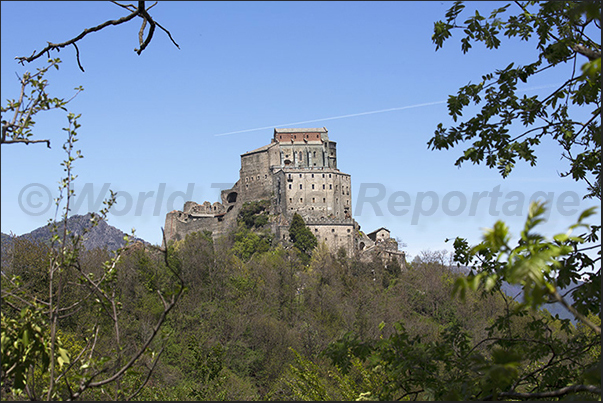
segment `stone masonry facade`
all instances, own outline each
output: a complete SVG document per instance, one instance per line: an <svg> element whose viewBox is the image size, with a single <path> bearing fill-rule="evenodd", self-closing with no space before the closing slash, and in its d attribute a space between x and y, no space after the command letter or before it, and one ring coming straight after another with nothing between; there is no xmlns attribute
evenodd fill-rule
<svg viewBox="0 0 603 403"><path fill-rule="evenodd" d="M337 169L336 143L329 139L327 128L300 128L274 129L274 134L270 144L242 154L239 178L233 188L221 191L221 202L199 204L189 200L185 203L182 211L173 210L166 215L165 232L167 241L183 239L188 233L208 230L215 239L235 229L239 211L245 202L270 200L271 230L279 240L288 240L288 228L294 214L299 213L320 242L324 241L332 251L345 250L347 255L367 255L369 251L377 252L385 260L395 258L403 263L404 253L399 251L396 241L390 238L388 229L382 229L375 239L360 232L360 226L352 217L351 176Z"/></svg>

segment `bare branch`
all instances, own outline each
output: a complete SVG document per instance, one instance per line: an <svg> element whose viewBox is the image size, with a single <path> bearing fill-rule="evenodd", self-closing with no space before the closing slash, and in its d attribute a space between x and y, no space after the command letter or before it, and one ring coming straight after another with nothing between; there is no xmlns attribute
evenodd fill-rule
<svg viewBox="0 0 603 403"><path fill-rule="evenodd" d="M571 46L572 50L586 57L591 61L601 58L601 54L599 50L589 48L581 44L575 44Z"/></svg>
<svg viewBox="0 0 603 403"><path fill-rule="evenodd" d="M136 10L135 6L132 4L123 5L115 1L112 1L110 2L116 5L124 8L132 12Z"/></svg>
<svg viewBox="0 0 603 403"><path fill-rule="evenodd" d="M143 345L135 355L131 358L129 362L122 367L119 371L112 376L104 380L89 384L88 387L96 387L105 385L114 381L121 377L140 357L149 346L158 332L160 328L165 320L167 315L175 305L182 291L182 288L171 300L169 306L162 313L158 321L153 329L152 333L147 339Z"/></svg>
<svg viewBox="0 0 603 403"><path fill-rule="evenodd" d="M78 65L82 72L84 72L84 68L82 66L80 61L79 48L78 48L76 43L73 43L74 48L75 46L76 52L76 58Z"/></svg>
<svg viewBox="0 0 603 403"><path fill-rule="evenodd" d="M146 385L148 382L160 357L165 349L164 345L157 355L150 368L144 381L137 390L126 399L128 401L132 400L133 398L137 396Z"/></svg>
<svg viewBox="0 0 603 403"><path fill-rule="evenodd" d="M134 49L139 56L143 50L147 47L151 40L153 36L155 29L156 24L151 17L144 8L144 1L139 1L139 12L144 20L143 25L139 33L139 41L142 37L145 24L148 21L150 25L148 34L146 39L141 44L139 49Z"/></svg>
<svg viewBox="0 0 603 403"><path fill-rule="evenodd" d="M29 57L16 57L20 64L24 64L24 62L31 62L45 54L50 54L50 51L60 51L60 49L70 45L74 45L76 49L76 56L79 68L84 71L79 59L79 50L75 44L90 33L99 31L111 25L119 25L129 21L138 16L143 19L142 27L139 33L139 38L140 48L135 50L138 55L148 46L154 34L155 26L159 26L169 37L176 47L180 49L172 37L170 32L163 27L156 23L147 12L158 3L156 2L146 10L144 1L139 1L137 7L131 4L124 5L114 1L110 2L131 12L130 14L118 19L106 21L96 26L85 29L77 36L67 41L60 43L54 43L48 42L47 46L38 52L34 51ZM146 39L142 41L143 32L147 22L151 25Z"/></svg>
<svg viewBox="0 0 603 403"><path fill-rule="evenodd" d="M579 312L570 304L564 299L556 288L552 294L557 301L559 302L569 311L577 318L593 330L600 335L601 333L601 328L592 322L586 317Z"/></svg>
<svg viewBox="0 0 603 403"><path fill-rule="evenodd" d="M166 33L174 45L179 49L180 49L179 45L177 44L171 35L171 33L161 25L159 23L155 22L156 25Z"/></svg>
<svg viewBox="0 0 603 403"><path fill-rule="evenodd" d="M52 148L50 146L50 140L41 139L37 140L21 139L15 139L13 140L4 140L3 139L2 144L4 144L25 143L27 145L35 143L46 143L48 148Z"/></svg>
<svg viewBox="0 0 603 403"><path fill-rule="evenodd" d="M62 43L54 44L49 42L47 46L41 51L37 53L35 51L31 56L27 57L15 57L22 65L25 62L31 62L35 60L44 54L52 50L59 50L80 40L85 37L89 33L98 31L110 25L118 25L129 21L135 17L139 14L139 10L136 11L127 16L121 18L116 20L110 20L103 23L97 26L90 28L85 29L84 31L74 38Z"/></svg>
<svg viewBox="0 0 603 403"><path fill-rule="evenodd" d="M113 375L103 380L95 382L91 379L81 384L79 390L73 395L74 399L79 397L85 389L102 386L115 381L122 377L126 371L130 369L138 360L150 345L159 331L165 321L167 316L176 304L185 289L184 282L177 271L171 266L168 257L168 250L167 248L163 251L164 255L164 260L167 267L176 278L178 281L178 291L172 294L169 302L165 307L154 327L152 332L144 343L138 350L134 356ZM163 232L163 238L166 245L165 235Z"/></svg>
<svg viewBox="0 0 603 403"><path fill-rule="evenodd" d="M146 26L147 20L145 19L143 19L140 30L139 31L139 42L140 46L142 46L144 42L144 30Z"/></svg>

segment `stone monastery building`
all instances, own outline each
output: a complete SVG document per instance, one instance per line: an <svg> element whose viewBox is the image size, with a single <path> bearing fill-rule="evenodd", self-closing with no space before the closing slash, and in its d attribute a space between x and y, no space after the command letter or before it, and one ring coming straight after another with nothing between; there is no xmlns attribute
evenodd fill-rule
<svg viewBox="0 0 603 403"><path fill-rule="evenodd" d="M329 140L327 128L299 128L275 129L271 143L241 155L241 165L239 179L232 188L221 192L221 202L199 204L187 200L182 211L173 210L166 215L165 232L167 240L180 240L188 233L206 230L211 231L214 239L236 228L237 217L244 202L270 200L271 228L278 239L288 240L288 230L293 214L299 213L320 242L324 241L333 252L343 248L349 256L354 254L365 255L370 251L376 252L384 259L396 258L403 261L404 252L399 252L397 242L389 236L389 230L382 228L367 235L360 232L360 227L352 217L351 177L337 168L336 142Z"/></svg>

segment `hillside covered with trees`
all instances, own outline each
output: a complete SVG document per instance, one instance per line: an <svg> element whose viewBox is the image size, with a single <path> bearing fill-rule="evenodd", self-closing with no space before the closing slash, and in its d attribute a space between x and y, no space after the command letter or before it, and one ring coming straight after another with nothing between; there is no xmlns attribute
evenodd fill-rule
<svg viewBox="0 0 603 403"><path fill-rule="evenodd" d="M501 292L491 295L469 291L465 301L450 297L457 277L441 252L427 252L410 263L404 272L399 265L385 265L380 261L361 263L342 254L330 253L324 244L317 246L306 266L303 252L293 246L261 241L266 235L245 215L238 231L214 244L209 234L196 233L170 246L169 258L186 285L186 290L168 318L147 356L122 379L120 396L125 397L143 383L149 369L154 364L154 371L135 400L243 400L352 399L368 391L367 386L387 390L388 370L370 371L355 360L343 365L342 346L353 347L351 351L368 351L368 344L382 342L404 330L404 344L410 353L408 364L417 359L431 367L422 369L421 376L434 381L457 375L438 365L440 351L453 339L456 343L448 353L468 353L470 345L476 347L474 353L485 351L476 343L489 337L502 337L509 333L529 339L543 329L526 327L534 320L551 331L550 337L566 342L576 336L587 337L587 330L553 318L539 311L515 317L507 316L518 304ZM115 292L122 309L119 317L122 344L136 348L141 345L163 311L156 292L173 286L163 255L155 249L136 244L127 249L116 267ZM22 292L42 298L48 287L48 278L44 276L49 246L21 239L15 241L12 250L2 252L11 258L4 261L3 273L20 278ZM87 327L93 325L95 319L83 310L59 321L59 331L68 357L76 357ZM98 269L113 254L107 250L95 249L82 253L83 270L99 275ZM82 301L87 304L85 289L74 289L63 297L65 306ZM115 399L114 390L95 389L82 395L82 399ZM96 347L100 356L110 356L115 347L111 342ZM67 384L58 383L57 397L68 398ZM378 397L393 400L395 388ZM16 396L8 392L9 381L2 392L4 397ZM589 354L580 359L580 365L587 365ZM440 387L450 390L451 382L443 382ZM429 398L428 391L422 391L418 397ZM155 364L150 356L161 353ZM3 312L10 312L10 306L3 305ZM43 390L32 390L38 397Z"/></svg>

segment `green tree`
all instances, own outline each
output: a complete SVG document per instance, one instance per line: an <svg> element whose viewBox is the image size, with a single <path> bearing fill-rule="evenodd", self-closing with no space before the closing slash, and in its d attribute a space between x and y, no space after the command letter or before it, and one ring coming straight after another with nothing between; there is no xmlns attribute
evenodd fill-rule
<svg viewBox="0 0 603 403"><path fill-rule="evenodd" d="M485 163L489 168L497 168L503 177L508 176L518 160L524 160L534 167L537 158L535 150L544 137L551 137L560 146L561 156L570 162L570 169L561 175L586 182L588 186L588 197L600 197L601 151L600 106L601 60L600 2L514 2L518 13L507 15L512 4L493 10L487 18L477 11L461 24L457 22L465 6L459 0L447 11L445 21L436 21L432 38L438 50L455 30L462 30L461 47L464 54L472 47L472 42L481 42L489 49L497 49L502 45L501 36L516 37L535 46L533 62L522 66L512 62L506 67L484 75L476 84L469 84L459 89L458 94L448 98L449 113L455 122L462 117L464 108L473 103L481 109L476 115L446 130L440 123L434 136L428 143L431 149L442 150L473 141L455 163L460 166L465 160L477 164ZM550 69L562 69L572 63L574 68L565 82L545 97L519 95L521 84ZM574 67L580 63L581 72Z"/></svg>
<svg viewBox="0 0 603 403"><path fill-rule="evenodd" d="M270 202L267 200L261 200L259 201L245 202L242 207L239 213L238 217L238 221L243 222L248 229L256 228L260 228L268 223L268 209L270 206Z"/></svg>
<svg viewBox="0 0 603 403"><path fill-rule="evenodd" d="M600 226L584 223L594 210L587 209L566 232L547 238L534 230L543 221L544 205L533 203L517 244L510 244L510 229L501 220L484 234L483 242L472 248L463 238L455 238L455 261L472 268L472 274L454 279L454 290L466 298L472 293L484 297L498 293L505 299L505 309L494 317L483 333L473 336L452 316L433 341L426 340L424 335L415 335L399 321L391 335L377 339L360 338L353 332L330 344L324 352L342 371L349 369L353 358L358 358L369 368L386 372L383 387L364 389L372 397L388 400L416 399L435 400L445 399L484 400L513 399L525 400L557 398L600 399L600 271L600 255L594 259L585 252L598 247ZM461 49L466 53L474 42L483 42L488 49L498 49L502 44L501 36L516 37L535 45L535 61L524 66L510 65L485 76L476 84L468 84L448 100L448 111L456 123L471 102L480 108L475 115L446 130L441 123L428 144L432 149L446 149L470 143L455 165L468 161L497 169L506 178L520 159L536 165L536 147L546 135L552 137L560 147L560 154L569 161L569 169L561 175L586 183L588 198L600 198L601 141L600 114L600 2L516 2L517 14L506 15L512 4L494 10L486 18L477 11L462 23L457 23L464 8L463 2L455 2L447 12L445 21L436 21L432 38L438 49L457 30L462 30ZM545 98L518 96L520 82L526 83L541 72L568 64L581 62L581 73L573 68L567 81ZM580 321L578 330L567 320L560 320L536 309L550 302L560 302ZM524 302L518 303L501 294L502 281L522 285ZM419 307L429 307L430 297L418 299ZM574 303L569 303L564 296L571 293Z"/></svg>
<svg viewBox="0 0 603 403"><path fill-rule="evenodd" d="M317 240L305 223L302 217L297 213L295 213L292 219L289 229L289 235L294 247L300 251L300 255L305 263L308 263L312 252L317 245Z"/></svg>
<svg viewBox="0 0 603 403"><path fill-rule="evenodd" d="M34 288L27 277L25 284L19 274L2 271L2 322L1 347L2 361L0 369L2 396L21 399L25 396L31 400L78 399L84 397L95 397L99 399L130 399L138 395L147 382L160 355L150 351L150 347L165 321L184 289L182 281L165 251L165 268L170 281L155 290L162 308L151 329L140 343L126 343L122 333L123 325L117 270L120 259L125 249L121 248L107 261L91 270L83 264L83 234L72 234L66 224L70 214L70 200L74 197L73 182L73 163L82 156L75 146L79 115L68 112L65 106L71 101L50 96L47 91L48 81L43 77L53 66L58 70L60 59L54 58L34 74L26 72L20 77L21 89L18 98L10 100L1 109L1 145L43 143L50 147L50 139L36 139L34 132L35 118L43 111L60 109L68 113L67 139L63 146L68 157L61 163L66 174L59 183L60 196L56 201L58 214L62 206L62 214L50 220L54 233L44 266L32 265L20 271L39 278L33 283L45 283L46 291L43 295L31 292ZM175 45L170 33L150 16L144 1L139 1L136 6L113 3L131 12L128 16L108 21L86 29L76 37L61 43L52 43L28 57L16 57L21 64L30 63L45 55L71 45L75 48L78 65L83 72L77 43L90 33L140 17L143 21L139 33L139 48L135 49L138 55L148 46L157 27L165 31ZM123 381L143 359L144 353L151 353L148 374L127 387ZM66 333L65 323L69 323L76 314L90 326L76 336ZM113 192L100 214L93 214L92 226L104 219L115 199ZM70 300L73 289L83 290L79 299ZM59 221L65 223L59 231ZM112 391L103 391L113 385Z"/></svg>
<svg viewBox="0 0 603 403"><path fill-rule="evenodd" d="M433 40L438 49L455 29L463 29L465 35L461 40L463 53L471 49L471 41L482 42L489 48L496 49L501 45L500 34L536 44L534 63L515 67L513 62L504 69L483 76L480 84L470 84L461 88L457 96L450 96L448 103L449 112L455 121L461 116L463 108L472 102L481 106L480 112L457 126L445 130L440 124L429 144L433 149L442 149L473 140L472 144L457 161L457 166L466 161L485 163L489 168L497 167L504 178L510 173L517 158L536 164L535 148L544 136L550 136L561 146L561 156L570 161L570 170L562 174L587 184L586 198L600 198L601 165L600 90L601 72L600 17L601 2L517 2L518 14L504 17L511 4L492 11L487 19L477 12L460 25L456 22L465 7L461 2L455 2L446 14L446 20L435 22ZM485 236L483 245L471 253L461 238L455 242L456 260L469 264L478 251L483 251L480 267L512 283L526 283L524 295L535 307L544 303L543 296L548 296L560 302L582 320L591 312L599 315L600 295L600 256L594 260L584 252L597 246L584 244L599 241L600 225L583 225L582 220L593 212L585 212L570 230L584 227L586 232L578 236L556 235L551 243L538 236L532 237L528 231L541 221L542 206L534 205L530 211L518 250L506 245L508 233L504 223L498 222ZM583 61L580 74L574 68L564 84L544 98L517 95L519 81L526 83L534 76L548 69ZM581 278L587 280L572 292L577 307L570 307L555 288L562 289ZM497 253L504 247L509 257L508 267L515 267L513 260L522 257L524 265L531 264L531 269L506 270ZM525 126L518 136L511 137L510 130L513 123ZM534 280L545 278L552 271L555 281L547 286ZM472 280L488 279L490 289L494 278L485 274ZM584 110L587 116L581 119Z"/></svg>
<svg viewBox="0 0 603 403"><path fill-rule="evenodd" d="M247 228L244 224L240 224L238 227L234 237L235 241L232 250L234 254L246 262L256 253L261 253L266 252L270 249L272 234L264 233L257 233L252 230Z"/></svg>
<svg viewBox="0 0 603 403"><path fill-rule="evenodd" d="M478 114L446 130L441 123L428 144L432 149L447 149L466 142L473 142L456 161L457 166L467 161L498 169L503 177L508 177L518 159L536 165L536 147L544 137L551 137L560 147L560 155L569 161L569 169L560 175L586 183L586 198L601 198L600 57L600 2L515 2L516 13L508 14L511 4L492 11L487 18L477 12L461 24L457 22L465 6L456 1L446 14L446 20L435 22L433 40L439 49L454 30L462 29L461 48L465 54L472 46L472 42L482 42L488 49L497 49L502 43L500 36L517 37L536 46L533 62L520 67L512 63L503 69L484 75L480 82L462 87L456 96L450 96L448 102L449 113L455 122L462 116L463 109L472 102L480 108ZM456 288L462 293L468 288L496 292L504 281L522 286L524 303L497 320L501 331L511 316L526 315L526 307L536 309L549 302L559 302L584 324L594 331L590 338L568 330L568 322L561 325L567 333L562 340L558 334L547 338L544 331L524 340L508 330L504 339L485 339L492 358L481 367L486 373L494 371L507 380L490 390L480 390L487 397L526 399L560 397L581 392L584 399L600 395L600 374L600 363L589 358L593 346L600 344L600 326L588 318L600 314L600 256L594 259L585 252L599 247L600 225L588 225L583 222L594 210L588 208L565 233L547 239L533 230L543 220L544 205L533 203L517 245L511 245L509 228L500 220L484 234L483 242L472 248L461 237L455 240L455 260L476 270L469 277L457 279ZM519 86L546 70L562 67L569 64L574 66L565 83L545 97L518 95ZM540 318L527 322L530 329L543 329L546 323ZM571 304L564 297L570 292L575 303ZM539 351L543 346L548 346L549 352ZM578 229L584 230L582 234L571 234ZM579 62L581 73L575 67ZM575 288L564 291L570 285Z"/></svg>
<svg viewBox="0 0 603 403"><path fill-rule="evenodd" d="M14 399L24 394L31 400L41 399L52 400L63 398L71 400L93 396L85 391L95 389L101 390L110 385L114 388L106 395L104 391L97 397L116 399L132 398L138 394L146 382L144 377L129 389L123 388L122 379L141 362L144 353L151 353L154 363L162 353L156 354L149 348L184 289L177 265L165 254L165 276L170 279L152 290L160 307L148 333L137 343L123 337L122 304L118 278L119 262L128 245L128 236L124 248L119 249L99 267L84 267L82 242L89 228L76 235L65 225L60 226L56 219L50 220L53 225L53 236L43 266L38 259L29 267L24 268L20 259L13 259L14 267L2 274L2 352L1 381L3 393L6 388ZM63 162L65 176L60 183L57 210L62 207L61 222L68 223L70 201L74 197L73 184L75 177L73 170L74 162L82 156L79 150L74 149L78 127L77 116L69 113L68 139L64 145L67 157ZM84 343L72 343L70 351L65 341L69 336L65 324L76 314L89 326L82 326L77 336ZM15 270L40 278L33 284L45 283L45 293L32 293L37 287L23 281ZM92 213L92 227L105 218L115 199L114 193L99 214ZM79 290L78 298L69 298L75 289Z"/></svg>

